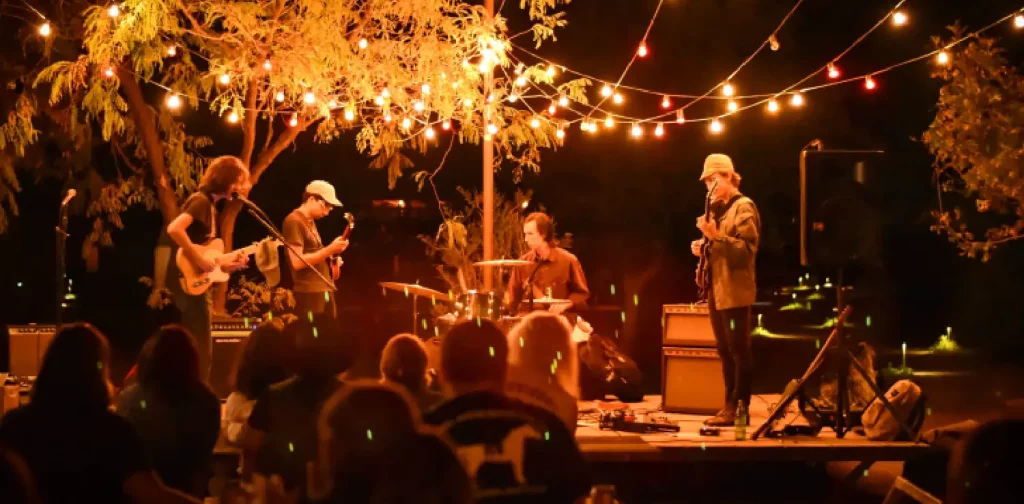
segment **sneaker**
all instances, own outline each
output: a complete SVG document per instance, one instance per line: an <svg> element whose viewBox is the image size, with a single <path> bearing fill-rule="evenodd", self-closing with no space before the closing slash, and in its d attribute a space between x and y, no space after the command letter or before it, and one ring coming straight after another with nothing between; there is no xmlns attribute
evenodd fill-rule
<svg viewBox="0 0 1024 504"><path fill-rule="evenodd" d="M709 418L704 421L704 424L710 426L733 426L735 422L735 409L724 409L713 417Z"/></svg>

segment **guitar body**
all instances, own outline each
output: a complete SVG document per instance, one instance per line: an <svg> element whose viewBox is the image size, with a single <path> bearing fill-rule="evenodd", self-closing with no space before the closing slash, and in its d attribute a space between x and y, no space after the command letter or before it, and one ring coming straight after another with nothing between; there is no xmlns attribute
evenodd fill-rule
<svg viewBox="0 0 1024 504"><path fill-rule="evenodd" d="M700 301L707 301L711 295L710 260L710 242L706 237L702 239L700 251L700 258L696 272L696 283L698 287L698 297ZM717 186L718 181L716 179L709 190L705 203L705 218L711 219L715 218L711 214L711 205L714 192Z"/></svg>
<svg viewBox="0 0 1024 504"><path fill-rule="evenodd" d="M340 270L343 262L340 256L335 255L328 258L327 263L329 269L331 280L337 280L340 276ZM346 212L344 216L348 222L348 224L343 232L342 237L343 241L348 239L355 224L354 216L350 213Z"/></svg>
<svg viewBox="0 0 1024 504"><path fill-rule="evenodd" d="M203 258L213 261L216 265L213 271L207 272L196 266L185 254L183 249L179 248L176 254L175 261L181 274L180 283L183 291L190 295L202 295L215 283L226 282L230 277L230 272L223 270L221 264L231 263L235 258L254 253L260 245L257 243L228 253L224 252L224 242L220 239L214 239L204 245L200 246L202 250L201 254Z"/></svg>

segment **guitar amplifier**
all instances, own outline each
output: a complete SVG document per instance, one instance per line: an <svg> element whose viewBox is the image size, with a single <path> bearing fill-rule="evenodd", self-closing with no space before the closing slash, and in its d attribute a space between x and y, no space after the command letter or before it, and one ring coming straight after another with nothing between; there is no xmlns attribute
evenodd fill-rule
<svg viewBox="0 0 1024 504"><path fill-rule="evenodd" d="M663 306L663 346L691 346L716 348L716 343L710 322L707 304L668 304Z"/></svg>
<svg viewBox="0 0 1024 504"><path fill-rule="evenodd" d="M46 351L56 332L56 325L44 325L31 324L27 325L7 325L8 339L8 370L12 376L37 376Z"/></svg>
<svg viewBox="0 0 1024 504"><path fill-rule="evenodd" d="M232 380L236 362L252 330L259 326L260 319L229 318L231 319L220 319L212 321L212 353L209 383L215 394L222 399L227 397L232 391Z"/></svg>
<svg viewBox="0 0 1024 504"><path fill-rule="evenodd" d="M721 359L716 350L712 348L686 347L663 347L662 356L662 381L661 386L663 411L677 413L714 414L724 406L725 396L725 387L721 364Z"/></svg>

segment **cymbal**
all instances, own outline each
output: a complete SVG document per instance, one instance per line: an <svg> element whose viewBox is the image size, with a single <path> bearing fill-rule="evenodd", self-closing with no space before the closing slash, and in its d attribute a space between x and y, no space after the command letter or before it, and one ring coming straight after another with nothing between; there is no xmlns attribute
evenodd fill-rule
<svg viewBox="0 0 1024 504"><path fill-rule="evenodd" d="M502 259L498 260L494 260L482 261L473 263L474 266L496 266L500 267L507 266L522 266L531 264L531 261L511 259Z"/></svg>
<svg viewBox="0 0 1024 504"><path fill-rule="evenodd" d="M534 304L552 305L556 305L571 304L572 301L565 299L543 298L535 298L533 301ZM530 301L528 299L524 299L520 302L527 305Z"/></svg>
<svg viewBox="0 0 1024 504"><path fill-rule="evenodd" d="M448 299L448 295L430 288L416 284L411 284L395 282L381 282L378 284L387 289L393 290L405 293L409 295Z"/></svg>

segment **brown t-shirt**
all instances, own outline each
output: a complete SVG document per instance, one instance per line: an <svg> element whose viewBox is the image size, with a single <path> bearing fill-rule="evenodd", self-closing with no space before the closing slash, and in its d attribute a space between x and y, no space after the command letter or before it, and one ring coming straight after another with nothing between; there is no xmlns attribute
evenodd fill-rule
<svg viewBox="0 0 1024 504"><path fill-rule="evenodd" d="M556 299L567 299L572 301L572 309L577 310L585 309L590 293L582 268L576 256L564 249L553 246L546 258L538 258L536 252L530 251L519 259L530 261L530 265L514 267L507 287L511 310L526 309L520 302L525 303L529 296L527 289L532 277L534 299L550 296Z"/></svg>
<svg viewBox="0 0 1024 504"><path fill-rule="evenodd" d="M188 198L183 205L181 212L184 214L189 214L193 220L186 230L186 234L193 243L202 245L216 237L215 216L215 208L210 196L202 192L197 191Z"/></svg>
<svg viewBox="0 0 1024 504"><path fill-rule="evenodd" d="M302 247L303 254L315 252L323 248L322 240L314 222L299 211L295 210L285 218L282 228L282 234L289 245ZM293 291L304 293L327 292L327 288L321 279L309 268L304 267L300 270L293 270ZM328 264L324 262L312 266L326 278L330 280Z"/></svg>

